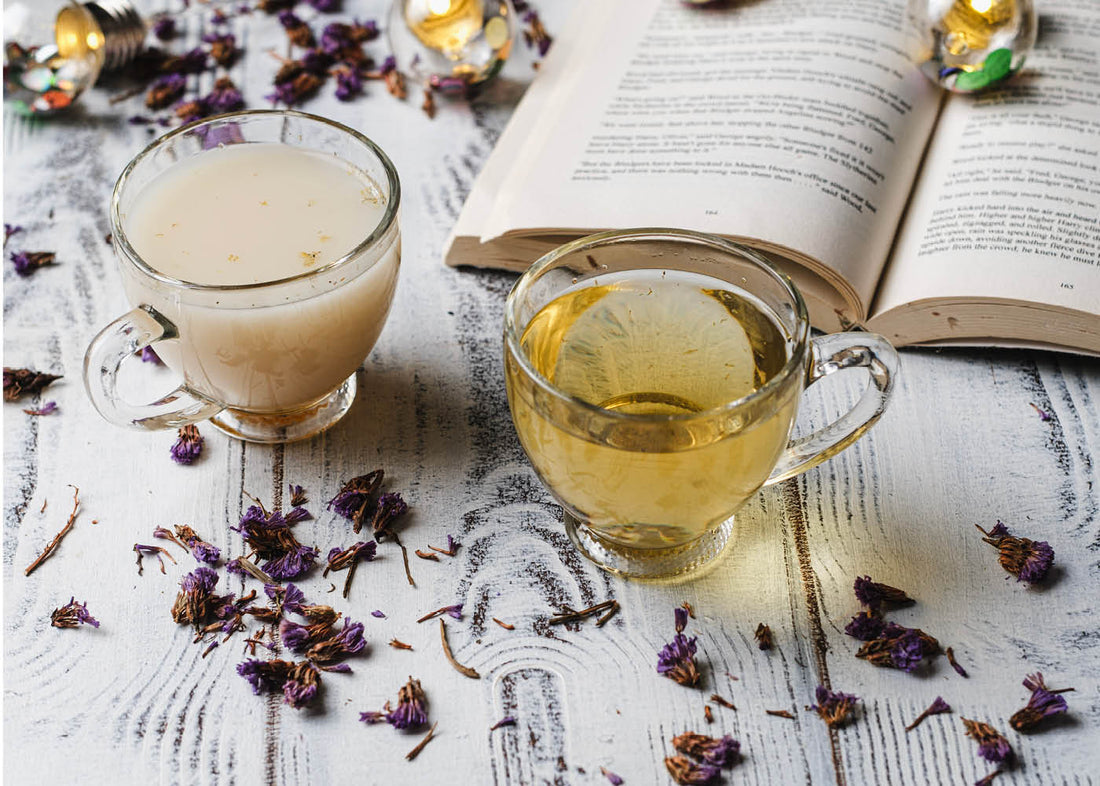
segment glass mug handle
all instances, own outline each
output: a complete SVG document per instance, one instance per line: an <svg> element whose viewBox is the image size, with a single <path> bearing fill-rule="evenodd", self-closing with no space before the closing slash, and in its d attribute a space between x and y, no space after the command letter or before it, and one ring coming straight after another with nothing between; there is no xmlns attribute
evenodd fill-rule
<svg viewBox="0 0 1100 786"><path fill-rule="evenodd" d="M884 337L872 333L846 332L817 337L811 343L811 363L808 375L808 386L832 373L849 368L867 368L870 373L870 383L854 407L835 421L809 435L791 442L781 455L775 469L763 485L770 485L793 477L814 467L837 454L860 438L879 418L885 410L899 365L898 353Z"/></svg>
<svg viewBox="0 0 1100 786"><path fill-rule="evenodd" d="M124 401L118 394L117 386L119 370L123 362L145 347L159 340L176 338L179 334L174 324L150 306L142 305L113 321L92 340L85 355L83 372L85 385L94 406L105 419L117 425L134 426L151 430L172 428L207 419L225 408L181 384L178 388L150 404L136 405Z"/></svg>

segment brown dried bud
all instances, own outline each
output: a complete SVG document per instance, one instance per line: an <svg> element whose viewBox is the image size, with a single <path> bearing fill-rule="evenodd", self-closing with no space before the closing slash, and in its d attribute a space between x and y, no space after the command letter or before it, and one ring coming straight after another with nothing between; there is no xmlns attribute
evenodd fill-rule
<svg viewBox="0 0 1100 786"><path fill-rule="evenodd" d="M38 393L54 381L63 377L62 376L43 373L25 368L15 369L8 367L3 367L3 398L7 401L15 401L25 394L33 395Z"/></svg>

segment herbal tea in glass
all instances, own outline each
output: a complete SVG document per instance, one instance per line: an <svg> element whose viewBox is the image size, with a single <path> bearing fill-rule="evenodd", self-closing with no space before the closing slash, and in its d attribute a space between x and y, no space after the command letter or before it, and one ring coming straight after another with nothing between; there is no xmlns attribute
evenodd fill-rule
<svg viewBox="0 0 1100 786"><path fill-rule="evenodd" d="M845 334L809 341L805 306L792 284L752 251L712 236L678 230L638 230L606 233L565 245L542 258L520 278L508 299L505 316L505 369L509 403L519 439L537 473L566 509L566 528L576 546L605 569L635 577L683 573L714 559L730 538L734 514L761 486L807 470L860 437L883 410L896 357L886 340L867 334ZM854 409L814 435L787 444L803 386L834 370L858 366L870 368L874 382Z"/></svg>
<svg viewBox="0 0 1100 786"><path fill-rule="evenodd" d="M641 270L602 276L572 288L542 308L524 330L520 344L538 373L561 391L607 411L669 418L660 425L642 428L630 423L598 433L576 433L539 415L530 401L517 401L514 416L521 442L527 447L537 470L558 494L608 537L634 547L651 548L691 541L729 517L766 480L788 438L796 390L767 417L746 422L740 417L698 421L676 417L704 412L753 393L781 371L789 358L791 339L759 300L719 279L680 271Z"/></svg>

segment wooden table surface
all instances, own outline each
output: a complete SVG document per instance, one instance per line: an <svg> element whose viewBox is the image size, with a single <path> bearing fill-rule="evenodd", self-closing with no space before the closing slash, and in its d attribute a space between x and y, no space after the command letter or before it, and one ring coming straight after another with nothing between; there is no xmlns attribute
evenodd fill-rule
<svg viewBox="0 0 1100 786"><path fill-rule="evenodd" d="M522 44L498 83L475 104L442 101L434 122L419 110L419 90L401 103L372 82L365 97L345 105L325 93L301 108L345 122L375 139L395 159L403 184L404 269L384 336L361 370L359 398L344 422L316 439L278 447L243 445L204 425L205 453L194 466L177 466L168 456L175 434L120 430L96 416L80 382L84 349L97 330L127 309L109 245L107 203L115 177L152 136L126 119L142 110L139 97L111 105L117 86L93 90L69 116L34 122L4 111L4 221L26 227L4 250L56 250L58 264L22 279L4 262L4 362L65 375L40 398L60 404L53 416L27 417L24 402L4 404L4 775L11 784L604 784L603 766L630 785L671 783L662 763L673 735L688 730L740 739L744 759L724 776L727 783L949 784L973 782L991 770L964 735L960 716L987 721L1007 735L1019 761L997 784L1100 784L1100 465L1100 367L1094 359L1018 351L905 351L895 397L885 418L856 446L804 476L759 493L739 515L736 541L713 572L686 583L638 583L610 577L577 555L564 536L560 508L536 479L513 434L502 381L500 325L511 274L443 268L441 246L481 165L534 72ZM299 537L322 550L353 542L347 523L323 506L346 479L378 467L411 504L402 539L411 549L441 544L449 533L462 544L454 558L411 562L416 587L408 586L397 547L383 543L378 561L361 565L346 602L317 571L299 583L306 595L366 624L368 654L352 659L353 674L327 674L317 709L293 710L277 696L255 696L234 667L246 657L241 633L208 654L169 614L181 575L195 566L179 550L164 576L150 558L139 577L131 546L152 541L153 527L187 523L231 556L242 554L241 538L232 530L253 494L269 506L287 505L287 484L304 485L314 520L298 525ZM852 580L864 574L907 590L919 603L892 616L951 645L971 677L959 677L941 657L911 675L855 659L858 643L842 630L857 610ZM261 106L285 39L275 19L253 14L230 23L247 55L230 70L252 107ZM975 528L999 520L1018 534L1051 542L1057 561L1049 581L1033 588L1009 579ZM392 701L409 674L422 680L438 734L414 762L403 757L422 735L359 723L358 714ZM687 600L696 610L688 632L699 637L700 689L683 687L655 673L657 652L673 635L673 609ZM1019 735L1007 723L1029 697L1020 680L1039 670L1052 688L1071 687L1068 715L1037 734ZM814 427L852 402L864 381L854 372L810 390L799 427ZM819 683L863 698L855 723L832 732L807 707ZM562 604L577 607L615 597L623 609L607 626L550 627L547 618ZM451 603L464 603L463 618L447 622L456 658L481 673L477 680L460 675L444 660L435 623L416 624L421 614ZM52 629L49 613L73 596L86 602L101 628ZM23 571L67 520L73 485L80 489L80 514L57 552L28 578ZM938 695L955 708L908 733L902 729ZM382 0L345 0L343 17L385 18ZM201 9L184 20L178 48L198 42L209 14ZM550 33L562 25L571 3L538 3ZM772 626L776 648L761 652L752 637L758 622ZM704 721L704 706L715 692L735 703L736 711L713 704L714 723ZM220 570L223 593L254 587ZM191 78L191 92L207 92L214 77ZM167 369L139 368L167 386ZM392 637L412 644L411 652L386 646ZM517 725L489 731L505 715Z"/></svg>

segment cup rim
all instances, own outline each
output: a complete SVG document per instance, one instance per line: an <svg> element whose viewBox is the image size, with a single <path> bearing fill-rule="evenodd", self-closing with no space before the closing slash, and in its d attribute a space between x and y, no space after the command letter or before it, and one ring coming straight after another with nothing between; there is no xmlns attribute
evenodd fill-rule
<svg viewBox="0 0 1100 786"><path fill-rule="evenodd" d="M114 241L122 254L144 274L163 284L176 288L198 292L233 292L263 290L327 275L347 265L385 236L396 222L401 196L400 183L394 164L379 146L363 134L343 124L325 117L290 109L261 109L257 110L243 110L210 116L179 127L154 140L130 160L115 183L110 201L110 220ZM240 118L277 116L294 118L323 124L347 134L371 151L379 160L386 174L389 196L383 215L371 233L345 254L320 267L283 278L247 284L202 284L172 277L150 266L131 244L122 224L120 209L122 191L138 165L168 142L189 133L201 126Z"/></svg>
<svg viewBox="0 0 1100 786"><path fill-rule="evenodd" d="M586 236L560 246L543 255L520 276L510 291L505 304L504 334L506 347L525 374L546 393L563 402L612 421L652 424L708 420L745 407L771 395L802 367L808 344L810 326L807 309L801 294L790 278L757 252L746 246L715 235L684 229L647 227L625 230L611 230ZM761 268L786 290L794 305L797 321L796 333L791 336L795 346L783 368L758 389L737 399L695 413L662 415L629 413L606 409L561 390L540 373L530 361L520 342L516 314L519 293L563 256L620 240L648 238L678 239L707 245L747 258Z"/></svg>

